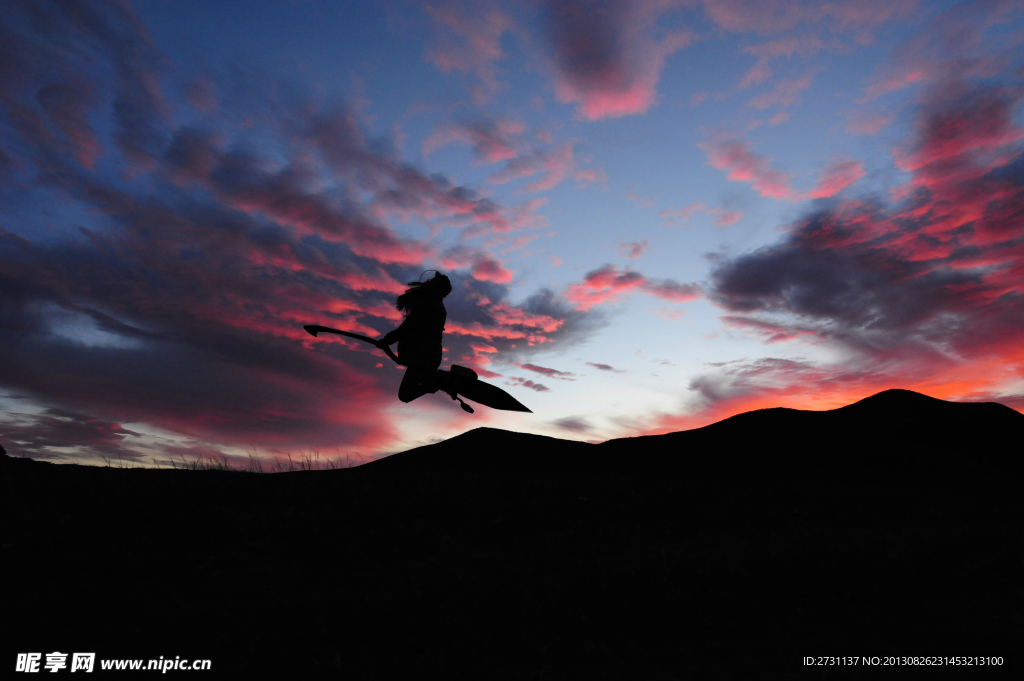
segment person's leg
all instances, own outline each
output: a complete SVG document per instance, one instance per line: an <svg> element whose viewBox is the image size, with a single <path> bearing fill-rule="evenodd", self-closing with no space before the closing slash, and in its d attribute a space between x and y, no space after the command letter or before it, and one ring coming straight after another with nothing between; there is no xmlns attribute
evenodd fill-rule
<svg viewBox="0 0 1024 681"><path fill-rule="evenodd" d="M403 402L408 403L427 393L432 393L437 391L438 387L436 378L415 369L407 368L399 389L398 397Z"/></svg>

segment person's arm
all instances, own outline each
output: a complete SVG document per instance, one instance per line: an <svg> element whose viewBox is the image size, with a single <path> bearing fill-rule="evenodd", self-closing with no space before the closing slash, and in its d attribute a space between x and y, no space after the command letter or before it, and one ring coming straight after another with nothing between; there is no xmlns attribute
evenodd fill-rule
<svg viewBox="0 0 1024 681"><path fill-rule="evenodd" d="M378 342L379 344L389 346L401 340L404 335L406 329L406 325L408 321L408 317L403 321L401 325L387 334Z"/></svg>

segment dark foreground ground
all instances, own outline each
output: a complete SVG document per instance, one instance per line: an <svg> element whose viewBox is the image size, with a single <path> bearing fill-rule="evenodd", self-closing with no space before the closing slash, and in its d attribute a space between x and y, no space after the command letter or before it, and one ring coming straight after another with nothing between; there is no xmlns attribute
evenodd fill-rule
<svg viewBox="0 0 1024 681"><path fill-rule="evenodd" d="M98 658L209 658L215 674L248 679L268 670L280 678L646 679L880 678L993 678L1019 672L1024 628L1021 436L1024 416L998 405L954 405L907 393L890 393L827 414L771 410L744 415L699 431L592 446L483 429L357 469L279 474L94 468L9 459L2 463L4 501L3 584L4 665L14 665L16 652L96 651ZM933 667L923 670L864 668L866 656L1002 656L1002 668ZM804 656L857 656L857 667L807 668Z"/></svg>

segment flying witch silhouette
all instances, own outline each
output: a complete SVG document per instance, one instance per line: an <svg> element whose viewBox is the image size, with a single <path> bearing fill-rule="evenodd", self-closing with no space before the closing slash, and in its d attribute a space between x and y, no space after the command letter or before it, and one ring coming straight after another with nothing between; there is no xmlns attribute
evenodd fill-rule
<svg viewBox="0 0 1024 681"><path fill-rule="evenodd" d="M409 289L397 297L396 307L407 314L401 325L380 339L372 339L362 335L318 325L305 325L305 330L314 336L321 332L334 333L373 344L387 354L394 362L407 367L397 395L401 401L408 403L423 395L441 390L459 402L463 410L473 414L473 408L464 402L459 396L495 409L533 413L502 389L478 379L477 374L471 369L453 364L449 370L440 369L443 350L442 341L447 312L442 300L453 290L449 278L434 269L435 275L425 281L408 282ZM398 356L392 352L390 346L398 342Z"/></svg>

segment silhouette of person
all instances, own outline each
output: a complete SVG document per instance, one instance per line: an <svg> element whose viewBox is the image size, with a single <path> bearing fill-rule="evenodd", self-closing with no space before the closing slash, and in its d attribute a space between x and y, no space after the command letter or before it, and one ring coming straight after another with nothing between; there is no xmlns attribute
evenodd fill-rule
<svg viewBox="0 0 1024 681"><path fill-rule="evenodd" d="M443 300L453 289L448 277L435 270L434 276L424 282L416 281L407 283L410 288L397 297L396 307L407 314L401 325L378 341L378 346L389 346L398 342L398 358L408 366L397 394L400 400L407 403L427 393L435 393L439 388L437 370L442 360L442 338L447 315Z"/></svg>

